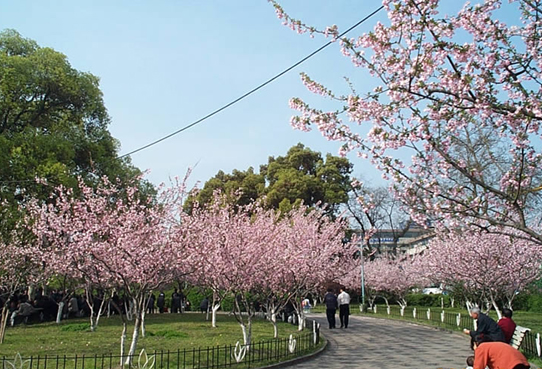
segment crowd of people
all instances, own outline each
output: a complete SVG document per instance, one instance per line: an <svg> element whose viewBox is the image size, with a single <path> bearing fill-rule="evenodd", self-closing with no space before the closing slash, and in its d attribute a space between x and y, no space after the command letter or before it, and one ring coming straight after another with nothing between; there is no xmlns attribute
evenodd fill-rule
<svg viewBox="0 0 542 369"><path fill-rule="evenodd" d="M10 326L22 323L31 323L53 321L60 317L61 319L89 317L92 311L85 295L78 294L73 291L60 292L54 289L47 293L40 289L33 292L19 291L9 296L0 292L0 309L7 305ZM179 313L191 310L191 305L182 291L175 289L170 299L166 299L164 292L160 292L157 298L154 294L149 297L146 313L150 314L159 313ZM102 313L110 315L125 314L130 306L129 300L121 294L115 293L102 304L104 294L99 292L92 296L95 316L102 305ZM59 316L59 309L62 305L62 311Z"/></svg>
<svg viewBox="0 0 542 369"><path fill-rule="evenodd" d="M147 307L146 312L149 314L153 314L157 312L161 314L170 312L171 313L181 313L185 311L191 311L191 306L190 302L186 297L183 292L175 288L168 303L165 293L162 291L160 291L157 297L153 294L151 294L147 302Z"/></svg>

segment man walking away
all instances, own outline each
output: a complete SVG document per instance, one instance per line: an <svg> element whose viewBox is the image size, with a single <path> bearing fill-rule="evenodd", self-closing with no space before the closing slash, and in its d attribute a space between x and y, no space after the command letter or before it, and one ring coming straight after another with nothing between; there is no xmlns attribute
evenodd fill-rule
<svg viewBox="0 0 542 369"><path fill-rule="evenodd" d="M349 319L350 311L349 307L350 301L350 295L342 288L340 288L340 293L337 298L338 302L339 310L340 324L340 328L348 328Z"/></svg>
<svg viewBox="0 0 542 369"><path fill-rule="evenodd" d="M337 296L333 293L331 288L328 288L326 295L325 294L324 300L326 307L326 314L329 325L329 329L333 329L336 328L335 313L336 313L337 305Z"/></svg>

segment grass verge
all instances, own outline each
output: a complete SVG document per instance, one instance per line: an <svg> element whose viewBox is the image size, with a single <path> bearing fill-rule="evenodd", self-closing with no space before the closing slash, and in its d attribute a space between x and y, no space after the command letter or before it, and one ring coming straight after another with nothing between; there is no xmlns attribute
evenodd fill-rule
<svg viewBox="0 0 542 369"><path fill-rule="evenodd" d="M60 324L52 323L21 325L12 328L8 327L4 344L0 345L0 356L13 357L17 352L23 356L66 355L92 355L111 354L117 355L120 351L120 339L122 324L119 316L113 316L109 318L102 318L96 332L90 332L88 321L81 319L73 319L65 321ZM217 315L217 328L211 328L211 322L205 320L205 315L194 313L184 314L163 314L147 315L146 320L146 337L140 337L138 345L138 351L144 348L147 352L197 348L201 347L230 345L242 340L242 333L240 327L233 317L225 315ZM259 319L253 320L252 337L253 342L273 339L273 327L269 322ZM297 326L285 323L279 323L279 338L286 338L290 335L298 333ZM129 324L128 329L128 339L131 338L132 330Z"/></svg>

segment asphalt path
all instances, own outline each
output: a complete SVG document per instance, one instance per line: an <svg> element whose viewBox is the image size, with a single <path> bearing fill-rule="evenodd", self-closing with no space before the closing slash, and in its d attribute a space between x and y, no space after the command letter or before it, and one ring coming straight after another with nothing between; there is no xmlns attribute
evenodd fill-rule
<svg viewBox="0 0 542 369"><path fill-rule="evenodd" d="M329 343L327 348L321 355L301 363L295 364L290 368L367 368L376 369L421 368L434 369L438 368L449 369L458 369L466 367L466 357L473 354L469 347L469 338L460 334L449 332L430 327L422 326L406 322L366 317L350 316L350 323L348 329L329 329L325 316L314 314L309 317L321 323L321 331ZM337 327L339 323L337 318Z"/></svg>

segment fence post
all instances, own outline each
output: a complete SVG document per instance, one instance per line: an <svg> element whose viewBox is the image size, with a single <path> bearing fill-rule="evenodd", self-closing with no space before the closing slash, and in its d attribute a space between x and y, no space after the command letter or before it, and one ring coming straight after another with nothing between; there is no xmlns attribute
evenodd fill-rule
<svg viewBox="0 0 542 369"><path fill-rule="evenodd" d="M457 326L458 327L460 327L461 319L461 315L462 314L458 313L456 318Z"/></svg>
<svg viewBox="0 0 542 369"><path fill-rule="evenodd" d="M537 333L536 339L536 343L537 353L540 358L542 353L541 346L541 340L540 333Z"/></svg>
<svg viewBox="0 0 542 369"><path fill-rule="evenodd" d="M415 306L413 309L413 318L416 318L416 310L417 310Z"/></svg>

